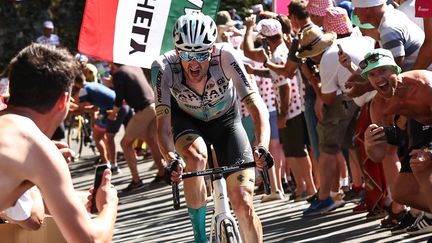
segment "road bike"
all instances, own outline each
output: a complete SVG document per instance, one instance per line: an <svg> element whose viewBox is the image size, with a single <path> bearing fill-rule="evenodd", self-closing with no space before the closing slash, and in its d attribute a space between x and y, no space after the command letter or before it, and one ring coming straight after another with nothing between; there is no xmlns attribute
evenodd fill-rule
<svg viewBox="0 0 432 243"><path fill-rule="evenodd" d="M180 178L185 179L200 176L210 176L212 184L213 192L212 191L214 206L210 232L210 243L215 239L216 243L240 243L242 242L236 220L234 218L229 205L227 194L227 189L226 182L222 174L230 173L257 166L255 162L250 162L214 168L213 162L210 155L209 157L208 162L210 168L202 171L188 172L182 174ZM262 171L265 192L268 196L271 190L268 173L267 169L273 165L273 160L266 163L269 165L264 167ZM173 206L176 210L180 208L180 197L178 183L172 183ZM176 169L178 164L178 160L175 160L170 166L170 172ZM209 145L207 151L211 151Z"/></svg>
<svg viewBox="0 0 432 243"><path fill-rule="evenodd" d="M66 124L67 126L67 132L66 136L67 142L70 148L76 153L73 159L79 159L82 153L83 147L87 146L91 149L94 154L96 154L95 144L92 138L91 121L90 117L86 112L82 115L77 115L71 114L68 119Z"/></svg>

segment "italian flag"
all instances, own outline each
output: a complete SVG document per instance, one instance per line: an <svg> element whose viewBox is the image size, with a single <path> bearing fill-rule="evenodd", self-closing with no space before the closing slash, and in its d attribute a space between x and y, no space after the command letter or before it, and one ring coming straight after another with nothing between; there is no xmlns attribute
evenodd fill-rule
<svg viewBox="0 0 432 243"><path fill-rule="evenodd" d="M220 5L220 0L87 0L79 37L78 50L82 53L92 57L112 62L146 68L150 68L151 64L156 57L165 52L174 48L172 37L172 32L175 22L181 15L195 11L199 11L205 14L214 17Z"/></svg>

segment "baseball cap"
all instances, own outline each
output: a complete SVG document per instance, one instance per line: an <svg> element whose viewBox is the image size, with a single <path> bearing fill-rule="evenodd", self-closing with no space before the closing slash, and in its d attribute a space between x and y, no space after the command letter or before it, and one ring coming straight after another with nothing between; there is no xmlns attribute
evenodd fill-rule
<svg viewBox="0 0 432 243"><path fill-rule="evenodd" d="M352 7L355 8L364 8L373 7L381 5L386 4L387 1L385 0L352 0Z"/></svg>
<svg viewBox="0 0 432 243"><path fill-rule="evenodd" d="M274 19L262 19L258 24L256 28L260 34L266 37L273 36L281 33L282 31L282 27L279 21L278 21Z"/></svg>
<svg viewBox="0 0 432 243"><path fill-rule="evenodd" d="M54 27L53 22L51 21L46 21L43 23L43 27L49 29L53 29Z"/></svg>
<svg viewBox="0 0 432 243"><path fill-rule="evenodd" d="M363 65L367 65L362 69L361 76L367 80L367 76L368 72L376 68L384 66L389 66L393 68L397 74L401 73L401 69L396 63L394 60L392 53L388 50L386 49L378 48L366 54L364 60L360 62L359 66L362 67Z"/></svg>

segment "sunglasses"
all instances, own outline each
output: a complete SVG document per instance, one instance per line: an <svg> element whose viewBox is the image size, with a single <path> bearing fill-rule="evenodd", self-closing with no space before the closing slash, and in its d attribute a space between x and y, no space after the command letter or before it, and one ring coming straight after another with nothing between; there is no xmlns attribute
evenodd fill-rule
<svg viewBox="0 0 432 243"><path fill-rule="evenodd" d="M203 52L192 52L180 51L178 52L181 59L187 62L191 62L194 59L199 62L202 62L208 59L210 55L210 53L209 51Z"/></svg>
<svg viewBox="0 0 432 243"><path fill-rule="evenodd" d="M365 69L368 65L368 64L377 62L380 58L385 57L387 57L387 55L379 54L380 53L375 53L366 58L359 63L359 67L362 69Z"/></svg>

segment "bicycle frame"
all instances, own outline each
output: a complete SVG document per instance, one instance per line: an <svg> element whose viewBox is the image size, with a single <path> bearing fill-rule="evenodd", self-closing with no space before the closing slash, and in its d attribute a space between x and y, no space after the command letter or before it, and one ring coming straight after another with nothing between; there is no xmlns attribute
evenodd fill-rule
<svg viewBox="0 0 432 243"><path fill-rule="evenodd" d="M222 174L235 172L247 168L256 167L256 162L246 163L207 169L202 171L189 172L181 174L182 179L190 178L198 176L203 176L210 175L212 180L213 190L214 212L213 212L210 235L210 242L213 243L213 234L216 241L218 243L222 242L222 237L232 237L235 242L242 242L235 218L232 216L227 197L227 189L225 180ZM172 186L174 209L180 209L180 198L179 194L178 183L173 183ZM263 174L264 186L266 194L270 194L270 185L267 168L265 167L262 171ZM170 165L172 171L177 168L178 160ZM221 234L222 230L225 230L227 235ZM211 159L209 159L209 163L213 168ZM227 228L227 222L229 224Z"/></svg>
<svg viewBox="0 0 432 243"><path fill-rule="evenodd" d="M237 224L235 219L231 213L230 207L227 199L226 198L227 194L227 190L226 183L225 179L220 174L220 178L212 180L214 190L213 191L214 210L212 218L210 233L210 243L214 242L213 241L213 235L217 243L222 242L222 234L219 232L222 232L222 227L226 227L221 223L228 219L232 226L233 231L233 235L236 239L236 241L240 243L242 242Z"/></svg>

